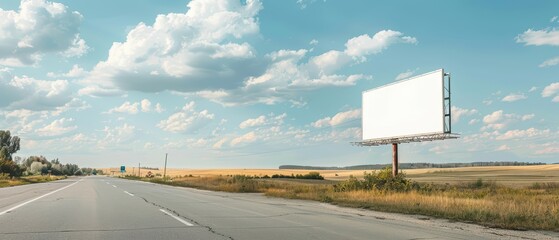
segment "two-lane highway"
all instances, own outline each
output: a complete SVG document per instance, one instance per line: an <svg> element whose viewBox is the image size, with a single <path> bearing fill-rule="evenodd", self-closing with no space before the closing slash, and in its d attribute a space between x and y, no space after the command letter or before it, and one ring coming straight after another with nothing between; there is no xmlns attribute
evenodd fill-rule
<svg viewBox="0 0 559 240"><path fill-rule="evenodd" d="M259 194L241 194L214 192L174 187L107 177L95 177L73 178L56 182L29 185L0 189L0 239L219 239L488 239L519 238L546 239L559 238L559 234L546 232L521 232L491 229L469 224L452 223L442 220L428 220L422 217L382 213L356 209L339 208L331 205L308 201L289 200L265 197Z"/></svg>
<svg viewBox="0 0 559 240"><path fill-rule="evenodd" d="M29 188L18 192L22 195L26 195L33 199L34 192L39 194L55 191L62 185L68 186L67 188L36 200L0 216L0 239L183 239L187 237L191 239L226 239L221 236L209 232L204 228L186 224L166 214L158 208L146 203L142 198L135 197L131 194L126 194L124 190L118 187L113 180L105 177L87 177L79 179L75 178L57 182L46 186L34 185L22 186ZM3 190L0 194L2 201L3 207L0 211L15 207L4 204L4 194ZM41 191L36 189L40 186Z"/></svg>

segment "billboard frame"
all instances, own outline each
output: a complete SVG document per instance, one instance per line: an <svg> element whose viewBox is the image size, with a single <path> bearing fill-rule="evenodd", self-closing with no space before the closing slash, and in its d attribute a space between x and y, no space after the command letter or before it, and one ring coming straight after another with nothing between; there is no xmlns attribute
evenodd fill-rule
<svg viewBox="0 0 559 240"><path fill-rule="evenodd" d="M452 133L451 95L451 73L444 73L444 69L439 69L432 72L442 70L443 74L442 101L443 109L443 131L441 132L399 136L384 138L369 139L356 142L351 142L352 145L359 146L370 146L389 145L394 143L398 144L401 143L418 142L459 138L459 135ZM399 81L399 82L406 81L425 75L432 73L430 72ZM392 83L365 91L366 92L394 84L396 83Z"/></svg>
<svg viewBox="0 0 559 240"><path fill-rule="evenodd" d="M459 138L459 134L452 133L451 92L451 74L447 72L446 74L442 68L434 71L442 71L442 89L443 121L443 131L434 133L425 133L413 135L408 135L384 138L369 139L358 142L352 142L351 144L355 146L359 146L363 147L367 146L392 145L392 174L395 178L398 174L398 144L403 143L432 141L436 140L455 139ZM409 78L403 81L410 80L417 77L432 73L430 72ZM374 89L375 89L387 86L392 84L388 84ZM362 125L364 121L362 116ZM369 91L374 90L370 89Z"/></svg>

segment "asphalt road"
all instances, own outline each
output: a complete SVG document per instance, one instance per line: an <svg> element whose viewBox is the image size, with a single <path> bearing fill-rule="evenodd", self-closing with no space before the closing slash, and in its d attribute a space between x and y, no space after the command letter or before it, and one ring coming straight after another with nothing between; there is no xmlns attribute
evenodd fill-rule
<svg viewBox="0 0 559 240"><path fill-rule="evenodd" d="M409 216L343 208L317 202L268 198L259 194L241 194L214 192L174 187L100 176L73 178L54 182L21 186L0 189L0 239L204 239L504 239L517 238L548 239L559 238L558 233L524 231L524 232L490 229L471 224L453 223L443 220L434 220L419 216Z"/></svg>

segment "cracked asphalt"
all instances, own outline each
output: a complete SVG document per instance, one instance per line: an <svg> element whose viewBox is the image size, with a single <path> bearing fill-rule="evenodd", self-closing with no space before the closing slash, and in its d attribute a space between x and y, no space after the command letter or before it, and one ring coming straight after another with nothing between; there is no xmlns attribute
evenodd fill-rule
<svg viewBox="0 0 559 240"><path fill-rule="evenodd" d="M553 233L537 232L521 232L491 229L469 224L457 224L439 220L433 220L420 216L409 216L374 212L365 210L341 208L317 202L268 198L259 194L242 194L215 192L184 188L99 176L72 178L54 182L13 187L0 189L0 239L204 239L504 239L550 239L559 237Z"/></svg>

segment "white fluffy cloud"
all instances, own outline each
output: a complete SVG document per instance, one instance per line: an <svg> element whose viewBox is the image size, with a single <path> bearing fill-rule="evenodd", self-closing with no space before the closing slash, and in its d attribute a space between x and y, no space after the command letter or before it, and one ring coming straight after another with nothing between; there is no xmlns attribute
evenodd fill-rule
<svg viewBox="0 0 559 240"><path fill-rule="evenodd" d="M144 112L150 112L151 110L151 103L148 99L144 99L140 102L141 106L141 111Z"/></svg>
<svg viewBox="0 0 559 240"><path fill-rule="evenodd" d="M451 107L452 118L452 122L456 123L457 122L459 121L462 116L470 116L479 112L475 109L465 109L454 106Z"/></svg>
<svg viewBox="0 0 559 240"><path fill-rule="evenodd" d="M108 113L120 113L137 114L139 110L138 109L139 103L130 103L128 100L121 105L117 107L113 108L108 111Z"/></svg>
<svg viewBox="0 0 559 240"><path fill-rule="evenodd" d="M487 115L483 118L483 122L487 124L490 124L495 123L502 120L503 118L503 110L499 110Z"/></svg>
<svg viewBox="0 0 559 240"><path fill-rule="evenodd" d="M521 116L521 120L523 121L527 121L533 119L535 116L535 114L528 114Z"/></svg>
<svg viewBox="0 0 559 240"><path fill-rule="evenodd" d="M226 143L228 139L227 138L223 138L219 140L212 145L212 148L215 149L221 149L225 143Z"/></svg>
<svg viewBox="0 0 559 240"><path fill-rule="evenodd" d="M74 119L70 118L60 118L62 119L55 120L49 124L41 128L36 130L36 132L39 136L43 136L50 137L63 135L76 129L77 129L77 125L71 125Z"/></svg>
<svg viewBox="0 0 559 240"><path fill-rule="evenodd" d="M249 77L241 87L235 89L211 91L199 91L198 95L227 106L248 103L256 103L273 104L287 100L292 100L298 91L306 91L328 86L354 86L359 80L371 79L371 76L360 74L347 75L338 73L339 70L351 64L357 64L366 60L366 56L379 53L395 43L417 43L416 38L405 36L399 32L391 30L383 30L378 32L371 37L366 34L347 40L345 51L330 50L316 56L309 56L309 50L304 49L294 50L284 49L267 54L266 58L269 65L263 74ZM305 63L304 59L308 59Z"/></svg>
<svg viewBox="0 0 559 240"><path fill-rule="evenodd" d="M282 125L287 114L285 113L278 115L273 114L275 113L271 113L267 115L269 116L262 115L256 118L250 118L244 121L239 124L239 128L243 129L253 127L258 127L268 125L278 126Z"/></svg>
<svg viewBox="0 0 559 240"><path fill-rule="evenodd" d="M520 121L527 121L533 119L535 116L535 114L517 115L519 114L505 114L503 110L499 110L494 112L483 117L483 123L486 125L481 128L482 131L491 129L496 130L500 130L506 128L510 123Z"/></svg>
<svg viewBox="0 0 559 240"><path fill-rule="evenodd" d="M539 146L538 146L540 150L538 150L537 149L536 154L552 154L559 153L559 142L555 141L556 142L551 142L543 144Z"/></svg>
<svg viewBox="0 0 559 240"><path fill-rule="evenodd" d="M395 79L396 81L405 79L410 77L416 72L413 70L408 70L405 72L401 73L397 75Z"/></svg>
<svg viewBox="0 0 559 240"><path fill-rule="evenodd" d="M320 133L313 136L309 137L311 141L318 142L325 142L323 141L332 142L339 142L356 141L361 140L361 136L362 132L360 127L350 127L352 128L342 129L344 130L334 129L326 133Z"/></svg>
<svg viewBox="0 0 559 240"><path fill-rule="evenodd" d="M119 113L136 114L140 111L145 113L153 111L160 113L164 111L164 110L159 103L156 104L154 109L152 108L152 104L150 100L146 99L144 99L139 102L134 102L132 103L128 101L125 102L121 105L116 107L109 110L108 113Z"/></svg>
<svg viewBox="0 0 559 240"><path fill-rule="evenodd" d="M372 37L366 34L356 37L349 39L346 44L346 48L345 53L352 57L363 57L367 55L380 53L382 51L392 44L400 42L405 43L410 43L414 44L417 43L417 39L413 37L409 36L403 36L403 33L397 31L389 30L383 30L378 32L374 35Z"/></svg>
<svg viewBox="0 0 559 240"><path fill-rule="evenodd" d="M161 113L166 110L164 109L163 108L160 103L157 103L155 107L155 112L160 113Z"/></svg>
<svg viewBox="0 0 559 240"><path fill-rule="evenodd" d="M552 132L548 129L543 130L539 130L534 128L528 128L530 129L522 130L517 130L519 129L514 130L510 130L501 135L497 136L496 139L499 140L505 140L521 138L533 137L538 136L543 136L548 135Z"/></svg>
<svg viewBox="0 0 559 240"><path fill-rule="evenodd" d="M265 124L266 120L266 116L262 115L260 117L248 119L240 123L239 127L242 129L250 127L260 126Z"/></svg>
<svg viewBox="0 0 559 240"><path fill-rule="evenodd" d="M329 126L334 127L347 122L357 119L361 117L361 110L359 109L355 109L353 110L346 111L344 112L340 112L336 114L332 117L326 117L322 119L320 119L310 124L314 127L317 128L325 127Z"/></svg>
<svg viewBox="0 0 559 240"><path fill-rule="evenodd" d="M74 11L70 11L64 4L40 0L22 0L20 4L19 11L3 10L0 9L0 64L10 66L32 65L38 62L45 53L59 53L66 56L79 56L85 53L88 48L84 40L79 37L79 29L82 18L81 14Z"/></svg>
<svg viewBox="0 0 559 240"><path fill-rule="evenodd" d="M72 100L69 88L69 83L65 80L55 80L49 81L43 80L39 80L25 76L13 76L8 69L0 69L0 108L13 109L45 110L54 109L63 106L67 103Z"/></svg>
<svg viewBox="0 0 559 240"><path fill-rule="evenodd" d="M76 64L74 64L70 70L66 73L61 74L57 74L53 72L51 72L47 73L47 76L53 78L57 77L76 78L84 77L88 72L83 69L83 68Z"/></svg>
<svg viewBox="0 0 559 240"><path fill-rule="evenodd" d="M263 68L256 58L252 46L242 39L247 36L258 33L259 27L256 16L263 5L257 0L249 0L244 4L237 0L233 1L225 0L195 0L188 3L188 11L184 13L172 13L165 15L159 15L151 26L141 22L129 32L125 42L119 42L113 43L106 61L99 62L85 80L85 84L97 84L97 89L89 89L88 94L96 95L98 90L102 94L104 89L112 89L135 90L148 92L168 90L187 92L211 89L229 89L239 86L244 79L255 72L261 72Z"/></svg>
<svg viewBox="0 0 559 240"><path fill-rule="evenodd" d="M530 88L529 91L529 92L533 92L537 90L538 88L534 86Z"/></svg>
<svg viewBox="0 0 559 240"><path fill-rule="evenodd" d="M102 149L111 148L119 148L123 146L121 144L130 142L134 140L136 135L136 127L125 123L121 126L112 127L106 126L102 131L105 135L102 139L97 142L97 146Z"/></svg>
<svg viewBox="0 0 559 240"><path fill-rule="evenodd" d="M497 130L502 129L506 127L507 123L505 123L505 115L503 110L498 110L488 115L484 116L483 121L485 125L486 126L482 127L482 130L492 129Z"/></svg>
<svg viewBox="0 0 559 240"><path fill-rule="evenodd" d="M528 29L523 33L517 36L516 39L517 43L523 43L526 45L542 46L543 45L559 46L559 30L554 29L536 30Z"/></svg>
<svg viewBox="0 0 559 240"><path fill-rule="evenodd" d="M546 60L538 66L541 67L547 67L554 66L558 64L559 64L559 57L554 57L556 58L553 58Z"/></svg>
<svg viewBox="0 0 559 240"><path fill-rule="evenodd" d="M297 0L296 3L299 4L299 5L301 9L305 9L308 6L316 2L318 0ZM324 0L322 1L326 2L326 0Z"/></svg>
<svg viewBox="0 0 559 240"><path fill-rule="evenodd" d="M516 94L512 93L508 95L504 97L503 97L501 101L506 102L513 102L521 100L527 99L527 96L523 94Z"/></svg>
<svg viewBox="0 0 559 240"><path fill-rule="evenodd" d="M212 120L214 119L214 115L207 110L205 110L198 112L195 109L195 103L191 101L184 106L180 111L173 114L166 119L161 121L157 125L158 127L165 131L177 133L195 132L204 127Z"/></svg>
<svg viewBox="0 0 559 240"><path fill-rule="evenodd" d="M110 50L107 60L98 63L82 83L86 85L79 93L97 96L117 95L130 90L149 92L169 90L189 95L193 94L227 106L258 103L271 104L288 101L296 98L297 93L327 86L353 86L358 81L372 77L360 74L343 74L337 73L341 68L350 64L364 61L368 55L379 53L394 43L415 43L416 39L392 30L382 30L372 36L366 34L348 40L344 51L332 50L321 53L315 56L309 56L310 50L304 49L295 50L283 49L259 56L247 37L260 33L257 16L263 5L257 0L242 1L214 0L209 1L195 0L190 2L186 13L174 13L158 16L152 26L141 22L128 33L126 41L114 43Z"/></svg>
<svg viewBox="0 0 559 240"><path fill-rule="evenodd" d="M495 149L497 151L507 151L511 149L508 145L504 144Z"/></svg>
<svg viewBox="0 0 559 240"><path fill-rule="evenodd" d="M557 83L552 83L544 88L541 94L543 98L544 97L550 97L554 95L559 93L559 82L555 82Z"/></svg>
<svg viewBox="0 0 559 240"><path fill-rule="evenodd" d="M232 139L230 144L231 146L235 146L244 143L249 143L253 142L257 140L257 136L255 132L253 131L250 132L236 138Z"/></svg>

